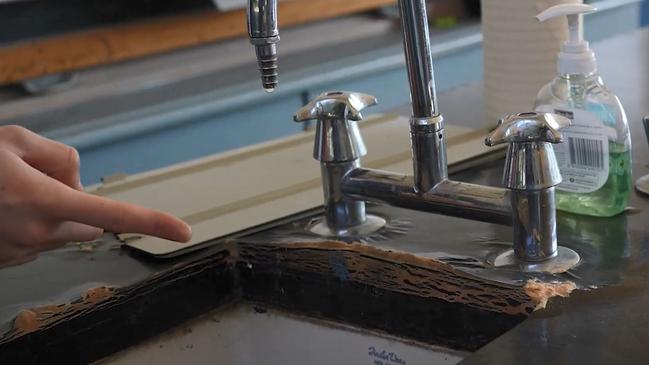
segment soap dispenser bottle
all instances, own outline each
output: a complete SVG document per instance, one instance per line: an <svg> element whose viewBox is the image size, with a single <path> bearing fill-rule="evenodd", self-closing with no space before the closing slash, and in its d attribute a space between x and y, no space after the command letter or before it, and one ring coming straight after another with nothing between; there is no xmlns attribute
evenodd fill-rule
<svg viewBox="0 0 649 365"><path fill-rule="evenodd" d="M602 80L598 74L595 56L588 43L583 38L583 14L592 12L596 10L593 6L585 4L561 4L549 8L537 15L537 19L543 21L564 15L568 18L569 38L560 51L557 61L558 75L540 90L535 101L535 110L541 112L551 112L571 118L571 126L562 131L565 143L553 145L563 181L556 189L556 203L557 209L585 215L609 217L621 213L627 205L631 188L631 141L626 115L618 97L605 87Z"/></svg>

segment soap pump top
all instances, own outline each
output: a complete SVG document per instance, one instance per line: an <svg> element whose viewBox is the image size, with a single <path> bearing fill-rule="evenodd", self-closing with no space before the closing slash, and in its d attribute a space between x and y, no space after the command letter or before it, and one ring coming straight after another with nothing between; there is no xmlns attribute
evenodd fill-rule
<svg viewBox="0 0 649 365"><path fill-rule="evenodd" d="M592 13L598 9L588 4L560 4L549 8L543 11L535 17L541 22L560 16L566 16L568 21L568 27L569 33L568 40L563 44L558 56L557 65L559 74L576 74L587 75L597 72L597 67L594 53L589 47L589 43L583 39L583 14Z"/></svg>

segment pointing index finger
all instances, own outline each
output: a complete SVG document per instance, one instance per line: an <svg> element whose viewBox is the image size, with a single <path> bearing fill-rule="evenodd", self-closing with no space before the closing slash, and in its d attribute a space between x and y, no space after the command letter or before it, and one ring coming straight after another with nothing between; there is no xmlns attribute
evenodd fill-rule
<svg viewBox="0 0 649 365"><path fill-rule="evenodd" d="M169 214L131 204L89 194L78 191L62 186L65 193L60 196L62 200L57 208L64 219L98 227L114 233L139 233L182 242L187 242L191 237L191 228L183 221Z"/></svg>

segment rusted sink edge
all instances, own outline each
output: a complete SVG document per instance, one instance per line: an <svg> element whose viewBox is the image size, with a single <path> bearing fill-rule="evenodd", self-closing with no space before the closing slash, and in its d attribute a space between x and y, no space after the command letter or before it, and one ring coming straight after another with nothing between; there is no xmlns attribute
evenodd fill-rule
<svg viewBox="0 0 649 365"><path fill-rule="evenodd" d="M379 248L365 244L334 241L255 244L230 240L216 252L191 262L180 263L137 284L121 288L103 286L88 290L78 299L68 303L55 304L24 310L16 316L11 330L0 336L0 360L4 355L13 356L6 348L19 349L12 354L33 352L37 344L45 345L45 351L51 359L54 346L60 346L62 340L49 337L72 331L79 337L71 336L69 346L82 347L83 342L98 338L89 335L96 333L106 335L115 330L100 327L114 325L123 330L138 326L137 321L146 322L147 312L154 311L161 316L174 309L153 307L156 298L147 303L147 297L155 298L155 292L165 293L160 296L182 296L193 308L152 328L133 330L130 343L126 338L95 352L81 353L75 358L67 358L67 363L82 363L90 358L96 359L130 346L219 306L239 301L245 296L238 281L240 269L253 270L261 263L275 263L287 269L306 273L311 272L328 275L342 282L347 281L415 297L438 299L459 305L510 316L526 316L545 305L551 297L568 295L573 288L565 284L529 282L524 286L509 285L480 278L439 261L404 252ZM110 313L119 313L131 321L117 325L115 318L105 318ZM230 282L221 284L228 289L211 290L218 280ZM26 364L41 361L37 353L33 357L21 362ZM78 336L87 331L89 336Z"/></svg>

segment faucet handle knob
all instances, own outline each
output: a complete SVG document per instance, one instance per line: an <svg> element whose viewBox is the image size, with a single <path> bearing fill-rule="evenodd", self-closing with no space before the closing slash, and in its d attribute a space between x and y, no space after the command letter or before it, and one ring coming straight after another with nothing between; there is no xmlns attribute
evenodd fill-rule
<svg viewBox="0 0 649 365"><path fill-rule="evenodd" d="M560 115L551 113L546 113L526 112L528 113L511 114L498 121L498 126L485 140L486 146L493 146L498 144L507 143L544 142L555 143L559 143L563 142L563 138L559 130L570 125L570 119Z"/></svg>
<svg viewBox="0 0 649 365"><path fill-rule="evenodd" d="M296 112L293 119L297 122L302 122L315 119L321 120L328 119L347 121L345 120L358 121L362 120L362 116L361 111L366 108L377 104L377 100L374 96L362 93L352 92L335 91L333 92L326 92L321 94Z"/></svg>
<svg viewBox="0 0 649 365"><path fill-rule="evenodd" d="M365 155L367 151L356 122L362 120L361 111L367 107L375 105L377 101L375 97L367 94L352 92L327 92L320 95L296 112L293 121L300 122L317 119L314 153L314 158L322 162L333 162L337 163L354 161Z"/></svg>
<svg viewBox="0 0 649 365"><path fill-rule="evenodd" d="M554 151L550 143L563 143L563 138L559 130L570 125L570 119L559 115L550 113L531 113L509 114L508 116L498 122L498 126L485 140L485 145L492 146L503 143L509 143L503 178L504 185L509 189L530 191L546 189L557 185L562 182L560 172Z"/></svg>

